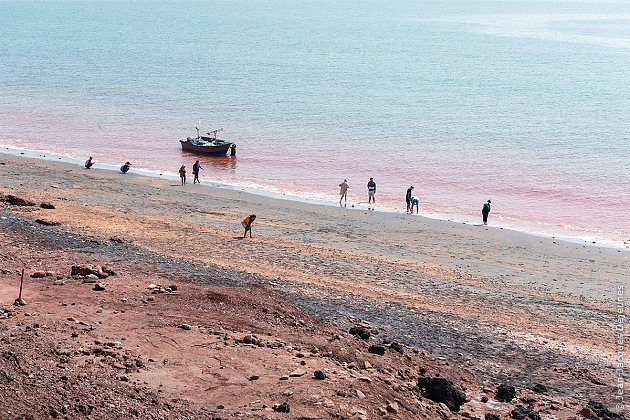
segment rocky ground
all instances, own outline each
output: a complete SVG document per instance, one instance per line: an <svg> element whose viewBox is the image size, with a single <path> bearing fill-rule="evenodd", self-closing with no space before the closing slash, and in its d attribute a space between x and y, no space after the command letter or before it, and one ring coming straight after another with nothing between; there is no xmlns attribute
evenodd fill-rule
<svg viewBox="0 0 630 420"><path fill-rule="evenodd" d="M167 201L142 183L110 205L80 206L86 195L66 185L74 175L72 169L45 183L45 188L4 188L0 206L0 357L0 411L8 418L239 418L503 418L622 418L605 408L615 408L612 360L604 361L607 345L598 350L597 335L608 339L606 325L614 320L614 311L596 294L575 298L580 283L560 274L575 264L557 260L519 274L504 257L498 282L488 275L487 256L468 270L462 263L436 263L440 255L411 264L406 250L395 245L396 237L383 235L378 245L365 244L354 235L355 225L343 220L350 235L338 238L339 226L329 231L313 217L314 231L298 225L308 240L291 244L283 237L289 227L278 220L263 221L253 241L237 240L232 232L222 233L229 209L213 212L211 223L200 229L189 210L169 219ZM236 248L235 256L218 260L204 248L188 245L187 253L180 252L179 241L183 232L189 240L200 235L220 249ZM565 284L560 299L537 283L524 284L543 269ZM362 272L366 265L354 264L366 249L374 252L377 275ZM25 306L15 306L23 267ZM568 325L571 318L575 324L570 331L557 328L542 337L539 331L554 325ZM612 256L607 267L616 276L618 261ZM491 293L482 287L484 281L494 281ZM441 293L452 296L452 301L437 300ZM40 208L41 201L49 201L53 208ZM546 310L547 316L537 316L536 310ZM507 320L500 310L515 316ZM105 201L102 195L87 200Z"/></svg>

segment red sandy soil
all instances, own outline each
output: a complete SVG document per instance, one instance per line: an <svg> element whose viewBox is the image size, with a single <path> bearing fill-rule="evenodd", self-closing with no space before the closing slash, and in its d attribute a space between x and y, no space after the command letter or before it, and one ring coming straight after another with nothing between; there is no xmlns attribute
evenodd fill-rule
<svg viewBox="0 0 630 420"><path fill-rule="evenodd" d="M52 201L56 209L0 204L0 309L0 355L0 411L4 418L272 418L295 419L396 418L400 419L481 418L488 412L507 418L517 405L530 406L544 418L576 418L592 396L613 408L612 372L607 365L613 342L609 304L597 293L584 292L577 274L590 272L595 263L600 269L590 286L608 289L626 261L610 252L591 257L589 249L553 244L519 250L523 241L507 249L497 233L476 243L481 233L458 228L457 235L438 224L422 225L424 241L410 240L404 234L409 219L372 219L380 235L357 213L349 218L312 206L261 200L265 211L252 240L241 240L231 226L251 197L209 189L197 196L150 179L127 177L123 182L107 172L80 175L89 188L78 185L76 169L31 161L22 185L0 188L0 194L12 194L39 202ZM467 401L457 414L430 399L416 384L421 376L449 378L467 393ZM70 276L72 265L102 266L117 273L99 281L107 284L105 291L97 291L80 276ZM495 401L496 387L508 377L531 378L517 384L517 397L510 403ZM367 350L392 335L406 342L403 354L388 348L382 357ZM18 159L2 159L9 163L0 176L6 183L21 172ZM366 342L347 333L350 325L361 325L376 334ZM343 309L373 316L377 327L359 319L339 316ZM527 389L541 377L553 385L547 395ZM22 267L26 269L23 296L27 306L11 306L18 294ZM178 286L172 293L152 293L151 285ZM542 273L562 281L562 290L552 290ZM288 403L290 413L274 411L275 405ZM255 335L255 344L242 342L247 335ZM322 381L313 376L318 369L327 375ZM463 258L446 263L455 254ZM308 312L336 322L331 324ZM230 258L220 252L230 248Z"/></svg>

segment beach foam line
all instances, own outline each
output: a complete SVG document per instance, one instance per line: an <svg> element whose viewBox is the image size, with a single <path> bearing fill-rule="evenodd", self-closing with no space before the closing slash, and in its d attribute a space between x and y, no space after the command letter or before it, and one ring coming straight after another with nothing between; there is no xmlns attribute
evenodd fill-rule
<svg viewBox="0 0 630 420"><path fill-rule="evenodd" d="M622 241L616 241L603 238L552 232L542 229L538 230L529 227L504 224L495 219L491 226L485 226L465 216L460 217L432 212L424 212L416 216L428 219L462 224L477 227L518 232L541 238L553 239L595 247L616 248L630 251L630 242ZM221 188L248 193L270 198L317 205L339 207L339 200L329 198L324 194L314 194L310 197L306 197L297 193L275 190L261 184L254 183L246 185L213 180L205 176L202 187ZM42 150L35 150L0 144L0 153L17 157L33 158L53 162L61 162L83 167L86 158L80 158ZM132 166L132 174L154 178L171 180L179 182L180 178L178 174L172 171L163 171ZM346 210L371 211L409 216L400 209L386 206L368 207L367 201L349 202ZM118 172L122 163L118 164L100 161L96 161L93 170L105 170Z"/></svg>

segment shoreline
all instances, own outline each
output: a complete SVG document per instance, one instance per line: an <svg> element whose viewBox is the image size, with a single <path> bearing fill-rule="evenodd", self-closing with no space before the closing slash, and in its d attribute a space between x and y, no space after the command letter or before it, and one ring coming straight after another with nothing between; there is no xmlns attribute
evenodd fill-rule
<svg viewBox="0 0 630 420"><path fill-rule="evenodd" d="M500 224L492 224L485 227L486 228L516 232L538 238L555 239L581 245L626 250L630 251L630 242L623 240L602 239L597 237L579 236L573 236L562 233L555 234L539 231L533 231L527 228L507 227ZM280 200L284 200L327 207L337 207L337 201L299 196L292 193L285 193L223 182L209 181L204 181L203 187L240 191L259 196ZM31 158L51 162L61 162L83 168L83 159L50 152L20 148L7 145L0 145L0 154L22 158ZM137 175L152 178L179 181L179 176L174 172L132 167L133 173ZM438 214L430 214L425 213L413 216L430 220L441 221L475 227L484 228L483 225L454 217L444 217ZM104 163L97 162L101 167L94 167L89 170L101 171L119 172L118 164ZM393 208L382 207L371 210L377 213L394 214L407 214ZM344 208L349 211L364 211L368 209L364 202L358 202L356 206L352 203L350 208Z"/></svg>

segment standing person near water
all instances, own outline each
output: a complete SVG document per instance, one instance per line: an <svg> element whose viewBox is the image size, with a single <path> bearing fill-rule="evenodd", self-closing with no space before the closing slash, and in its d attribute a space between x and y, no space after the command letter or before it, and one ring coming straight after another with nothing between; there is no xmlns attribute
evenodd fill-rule
<svg viewBox="0 0 630 420"><path fill-rule="evenodd" d="M485 202L482 209L483 223L485 225L487 225L487 222L488 216L491 210L491 201L489 198L486 203Z"/></svg>
<svg viewBox="0 0 630 420"><path fill-rule="evenodd" d="M412 213L413 208L412 207L411 202L412 194L412 190L415 188L412 186L410 186L407 191L406 194L407 214Z"/></svg>
<svg viewBox="0 0 630 420"><path fill-rule="evenodd" d="M199 170L202 169L203 169L200 164L200 163L198 159L193 166L193 170L192 170L194 177L193 183L200 183L200 181L198 177L199 175Z"/></svg>
<svg viewBox="0 0 630 420"><path fill-rule="evenodd" d="M371 203L375 204L376 183L374 181L372 177L370 177L370 179L367 185L368 191L368 205Z"/></svg>
<svg viewBox="0 0 630 420"><path fill-rule="evenodd" d="M339 201L340 207L341 205L342 200L346 200L344 201L344 205L347 204L347 191L349 187L345 178L344 180L340 185L339 183L340 190L340 194L341 196Z"/></svg>
<svg viewBox="0 0 630 420"><path fill-rule="evenodd" d="M179 174L181 179L181 184L184 185L185 185L186 181L186 172L185 165L182 165L179 170Z"/></svg>

